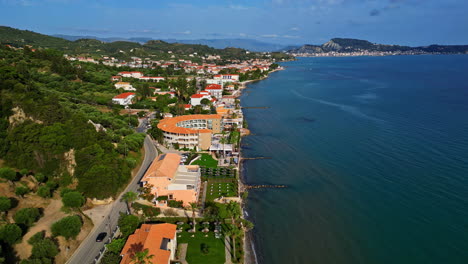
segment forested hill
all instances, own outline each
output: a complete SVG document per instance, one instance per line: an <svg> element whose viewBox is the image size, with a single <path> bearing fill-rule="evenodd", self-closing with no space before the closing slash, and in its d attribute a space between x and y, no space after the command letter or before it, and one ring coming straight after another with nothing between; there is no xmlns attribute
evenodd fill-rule
<svg viewBox="0 0 468 264"><path fill-rule="evenodd" d="M111 98L116 89L100 80L99 74L110 76L111 72L105 66L90 64L73 65L63 57L63 53L52 50L32 50L26 47L17 51L1 45L0 50L0 157L2 166L44 174L47 188L55 186L65 187L77 185L77 189L90 198L105 198L113 196L129 181L132 169L137 165L138 153L143 144L144 135L135 133L129 126L138 126L137 117L119 115L119 109L112 106L100 105L99 97ZM101 124L104 129L97 130L90 121Z"/></svg>
<svg viewBox="0 0 468 264"><path fill-rule="evenodd" d="M393 45L377 44L364 40L344 38L335 38L321 45L304 45L304 46L288 50L288 53L317 53L336 52L340 53L353 52L359 52L363 51L370 52L403 52L426 53L468 53L468 45L435 45L416 47Z"/></svg>
<svg viewBox="0 0 468 264"><path fill-rule="evenodd" d="M78 55L103 55L124 58L134 56L140 57L163 58L167 58L169 50L173 55L187 55L195 53L200 56L211 55L218 55L225 59L246 59L255 58L262 54L251 52L247 52L243 49L235 48L216 49L205 45L193 44L170 43L159 40L151 40L144 44L126 41L117 41L109 43L93 39L80 39L73 41L41 34L30 31L15 29L10 27L0 26L0 44L9 45L16 47L22 47L25 45L30 45L34 48L52 48L57 49L69 54Z"/></svg>

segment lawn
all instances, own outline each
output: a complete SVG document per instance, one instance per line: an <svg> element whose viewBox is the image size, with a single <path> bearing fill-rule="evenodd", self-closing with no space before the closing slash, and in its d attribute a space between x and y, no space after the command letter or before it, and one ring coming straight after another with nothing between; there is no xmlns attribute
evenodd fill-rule
<svg viewBox="0 0 468 264"><path fill-rule="evenodd" d="M200 158L191 164L194 165L198 165L203 166L209 168L216 168L218 164L218 161L212 158L212 156L208 154L204 153L202 153Z"/></svg>
<svg viewBox="0 0 468 264"><path fill-rule="evenodd" d="M205 237L206 234L198 231L194 235L194 237L190 237L194 234L185 231L178 234L177 237L177 243L180 244L184 243L188 243L188 246L186 259L188 263L193 264L217 264L225 262L225 255L224 238L215 238L214 232L207 232L208 237ZM203 254L201 250L202 244L206 244L209 249L207 254ZM202 224L197 224L197 227L202 227Z"/></svg>
<svg viewBox="0 0 468 264"><path fill-rule="evenodd" d="M235 179L209 179L207 188L206 193L206 200L209 201L213 201L213 200L222 196L225 197L232 197L237 196L237 183Z"/></svg>

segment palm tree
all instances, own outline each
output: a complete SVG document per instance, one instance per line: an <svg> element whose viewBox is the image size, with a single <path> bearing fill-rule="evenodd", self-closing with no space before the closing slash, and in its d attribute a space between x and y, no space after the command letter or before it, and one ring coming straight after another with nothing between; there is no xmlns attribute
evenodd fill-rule
<svg viewBox="0 0 468 264"><path fill-rule="evenodd" d="M235 222L235 218L236 219L241 216L240 208L239 204L237 202L231 201L227 204L227 206L226 208L231 218L231 222L234 226Z"/></svg>
<svg viewBox="0 0 468 264"><path fill-rule="evenodd" d="M192 211L192 216L193 228L193 232L196 232L196 227L195 212L198 208L198 207L197 203L191 202L193 203L188 203L190 204L190 208Z"/></svg>
<svg viewBox="0 0 468 264"><path fill-rule="evenodd" d="M149 255L149 251L150 250L146 249L145 250L137 252L136 252L132 258L135 264L152 264L151 259L155 256L153 255Z"/></svg>
<svg viewBox="0 0 468 264"><path fill-rule="evenodd" d="M226 235L230 236L232 239L233 252L232 253L235 260L236 261L237 261L236 254L236 238L237 238L243 235L243 231L237 227L237 226L233 224L229 230L227 230Z"/></svg>
<svg viewBox="0 0 468 264"><path fill-rule="evenodd" d="M138 194L134 192L130 191L129 191L122 196L122 200L126 202L127 206L128 209L130 213L132 212L130 204L137 200L138 196Z"/></svg>
<svg viewBox="0 0 468 264"><path fill-rule="evenodd" d="M227 139L225 137L226 133L224 130L222 133L222 138L220 140L221 145L222 143L223 149L223 159L225 156L225 149L224 144L228 143L227 142Z"/></svg>

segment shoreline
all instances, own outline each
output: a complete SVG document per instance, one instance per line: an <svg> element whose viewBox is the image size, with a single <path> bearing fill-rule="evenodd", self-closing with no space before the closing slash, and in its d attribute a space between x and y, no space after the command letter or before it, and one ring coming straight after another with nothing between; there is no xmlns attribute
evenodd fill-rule
<svg viewBox="0 0 468 264"><path fill-rule="evenodd" d="M253 237L252 230L244 232L243 242L244 260L244 264L258 264L257 256L254 249L253 244ZM238 167L239 177L238 181L239 189L239 193L247 191L245 187L245 177L243 169L242 143L242 139L250 134L250 129L248 134L241 135L239 143L239 160ZM265 76L259 79L251 80L246 81L242 82L239 88L239 95L236 97L238 98L242 96L242 90L248 88L247 86L248 84L264 80L268 78L271 73L284 70L284 68L278 68L271 71ZM247 200L242 200L241 207L242 213L241 217L245 220L246 206ZM244 119L245 121L245 114Z"/></svg>

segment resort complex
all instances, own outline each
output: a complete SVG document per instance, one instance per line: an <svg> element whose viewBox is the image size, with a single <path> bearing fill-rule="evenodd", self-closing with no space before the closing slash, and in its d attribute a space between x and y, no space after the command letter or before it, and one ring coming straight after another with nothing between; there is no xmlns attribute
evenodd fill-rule
<svg viewBox="0 0 468 264"><path fill-rule="evenodd" d="M180 165L181 159L180 155L174 153L160 154L153 162L141 180L142 185L151 188L151 192L155 197L153 202L156 206L164 208L168 206L169 201L181 201L183 206L188 206L192 203L196 203L199 197L201 184L201 180L200 167L197 165Z"/></svg>
<svg viewBox="0 0 468 264"><path fill-rule="evenodd" d="M181 148L205 150L210 148L212 141L212 134L221 133L222 131L221 115L213 114L211 115L188 115L162 119L159 123L157 127L163 131L164 139L165 144L177 145Z"/></svg>

